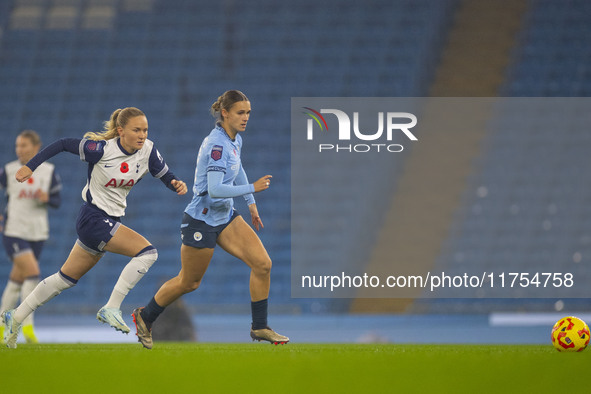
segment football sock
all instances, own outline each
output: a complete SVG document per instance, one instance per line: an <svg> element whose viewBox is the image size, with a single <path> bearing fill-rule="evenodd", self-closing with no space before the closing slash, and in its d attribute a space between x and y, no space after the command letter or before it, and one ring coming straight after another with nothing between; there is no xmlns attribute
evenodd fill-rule
<svg viewBox="0 0 591 394"><path fill-rule="evenodd" d="M153 323L164 310L166 308L157 304L154 297L153 297L145 308L142 309L140 313L142 318L146 324L146 325L150 330Z"/></svg>
<svg viewBox="0 0 591 394"><path fill-rule="evenodd" d="M23 336L24 336L27 343L39 343L39 342L35 334L34 329L32 325L27 325L23 323L22 330Z"/></svg>
<svg viewBox="0 0 591 394"><path fill-rule="evenodd" d="M40 282L15 311L14 316L14 320L19 323L22 323L25 318L39 307L47 302L65 290L74 286L78 281L66 275L60 270L59 272L52 275Z"/></svg>
<svg viewBox="0 0 591 394"><path fill-rule="evenodd" d="M26 278L22 286L20 294L22 300L26 299L28 296L35 288L39 283L39 276L31 276L33 277ZM25 318L23 322L23 326L33 325L33 318L34 314L32 313Z"/></svg>
<svg viewBox="0 0 591 394"><path fill-rule="evenodd" d="M267 327L268 303L268 299L264 299L256 302L251 302L252 322L252 329L255 330L265 328Z"/></svg>
<svg viewBox="0 0 591 394"><path fill-rule="evenodd" d="M18 301L20 296L22 285L21 283L18 283L9 279L5 288L2 295L0 303L0 312L6 310L15 308L18 304Z"/></svg>
<svg viewBox="0 0 591 394"><path fill-rule="evenodd" d="M127 295L148 271L157 259L158 255L156 248L151 245L142 250L134 257L130 261L123 269L117 282L105 307L110 308L115 308L119 309L124 299Z"/></svg>

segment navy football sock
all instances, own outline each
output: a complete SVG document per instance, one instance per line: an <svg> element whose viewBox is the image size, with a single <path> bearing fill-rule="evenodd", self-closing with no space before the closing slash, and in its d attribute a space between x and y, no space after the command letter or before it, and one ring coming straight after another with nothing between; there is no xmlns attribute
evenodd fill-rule
<svg viewBox="0 0 591 394"><path fill-rule="evenodd" d="M264 299L256 302L251 302L252 322L252 328L253 330L265 328L267 327L268 303L268 299Z"/></svg>
<svg viewBox="0 0 591 394"><path fill-rule="evenodd" d="M149 329L151 329L152 324L164 310L166 308L157 304L154 297L153 297L145 308L141 310L140 314Z"/></svg>

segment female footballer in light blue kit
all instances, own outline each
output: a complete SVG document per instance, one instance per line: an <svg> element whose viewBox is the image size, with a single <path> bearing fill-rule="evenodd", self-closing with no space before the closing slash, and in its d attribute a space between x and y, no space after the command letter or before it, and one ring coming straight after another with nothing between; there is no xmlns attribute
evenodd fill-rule
<svg viewBox="0 0 591 394"><path fill-rule="evenodd" d="M99 261L106 251L133 257L123 270L106 305L99 310L97 319L125 333L131 331L122 318L120 308L123 299L144 275L156 260L158 255L156 249L141 235L122 224L120 219L125 213L127 195L133 186L147 173L159 179L170 189L183 196L187 191L186 185L171 172L152 142L147 138L148 124L145 114L137 108L130 107L114 111L109 121L105 122L105 130L101 133L86 133L84 139L70 138L61 139L49 145L18 170L15 176L20 183L26 181L40 164L59 153L65 151L79 155L80 159L88 163L88 181L81 194L85 202L80 210L76 225L78 238L68 258L59 271L41 282L17 309L3 312L2 316L5 326L5 339L8 347L15 348L20 325L29 314L64 290L70 288Z"/></svg>
<svg viewBox="0 0 591 394"><path fill-rule="evenodd" d="M164 308L183 295L198 288L212 258L216 244L229 253L243 261L251 268L250 283L252 322L250 333L252 340L264 340L275 344L288 342L289 338L277 333L267 326L267 310L270 281L271 260L261 241L253 230L233 208L233 197L244 196L249 208L253 225L257 231L263 227L252 193L269 189L271 176L267 174L250 185L241 163L242 138L239 133L244 132L251 112L250 101L241 91L231 90L224 93L211 107L211 112L217 119L216 126L204 140L199 150L196 166L192 200L186 208L181 227L181 270L179 275L163 284L147 306L135 309L133 315L139 341L148 349L152 349L151 327Z"/></svg>

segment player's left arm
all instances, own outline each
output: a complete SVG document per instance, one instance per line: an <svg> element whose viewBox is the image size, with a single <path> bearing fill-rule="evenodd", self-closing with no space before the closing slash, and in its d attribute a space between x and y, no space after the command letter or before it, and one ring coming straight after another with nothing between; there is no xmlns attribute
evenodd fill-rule
<svg viewBox="0 0 591 394"><path fill-rule="evenodd" d="M235 185L244 185L249 184L248 178L242 164L241 164L237 175L234 181ZM255 204L255 199L253 193L249 193L244 195L243 196L247 204L248 205Z"/></svg>
<svg viewBox="0 0 591 394"><path fill-rule="evenodd" d="M255 199L253 194L250 193L243 196L248 206L251 216L251 220L253 225L257 231L264 227L262 220L259 215ZM248 184L248 178L242 164L241 165L239 171L235 179L234 183L238 185Z"/></svg>
<svg viewBox="0 0 591 394"><path fill-rule="evenodd" d="M168 167L163 158L154 145L149 158L148 168L151 174L154 177L161 180L166 186L168 188L174 191L179 195L183 195L187 193L187 186L182 180L178 179Z"/></svg>
<svg viewBox="0 0 591 394"><path fill-rule="evenodd" d="M251 217L252 223L255 228L257 231L264 227L262 220L259 215L256 203L253 203L249 205L248 206Z"/></svg>

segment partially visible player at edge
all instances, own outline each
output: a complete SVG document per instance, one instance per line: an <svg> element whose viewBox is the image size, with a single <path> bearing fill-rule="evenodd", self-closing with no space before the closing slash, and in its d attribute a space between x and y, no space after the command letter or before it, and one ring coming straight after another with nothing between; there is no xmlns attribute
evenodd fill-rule
<svg viewBox="0 0 591 394"><path fill-rule="evenodd" d="M267 310L270 281L271 260L261 241L253 230L233 208L233 197L244 196L249 208L253 226L258 230L263 227L252 192L268 190L272 175L266 175L250 185L241 163L242 138L239 133L244 132L251 112L250 100L241 92L231 89L218 98L211 108L211 113L217 120L215 127L201 144L197 159L192 200L185 209L181 227L181 270L179 274L162 285L147 306L135 309L132 314L136 327L138 339L145 348L151 349L153 345L151 331L152 325L165 308L181 296L198 288L212 258L216 244L232 255L243 261L251 268L250 279L250 288L252 319L250 335L253 340L264 340L275 344L288 342L289 338L273 331L267 324Z"/></svg>
<svg viewBox="0 0 591 394"><path fill-rule="evenodd" d="M52 163L42 163L37 170L35 177L24 183L17 182L14 177L18 169L39 152L42 143L38 134L32 130L24 130L16 137L15 148L17 159L8 163L0 169L0 185L4 190L8 199L5 211L4 224L0 229L3 233L3 242L5 251L12 262L12 267L7 284L1 297L0 312L14 308L18 305L19 300L24 300L31 292L39 282L40 273L39 258L45 242L49 236L48 207L57 208L61 205L61 181ZM33 312L23 322L23 336L28 343L38 343L34 330ZM0 340L3 344L4 326L0 323Z"/></svg>
<svg viewBox="0 0 591 394"><path fill-rule="evenodd" d="M125 333L131 331L122 318L120 307L123 300L131 289L135 286L157 259L157 250L141 235L122 224L120 218L125 215L126 198L130 190L147 172L159 179L170 189L183 196L187 191L186 185L171 172L151 140L147 139L148 123L145 114L135 107L114 110L102 133L86 133L83 139L73 138L63 138L49 145L16 172L16 178L20 183L28 180L40 164L59 153L65 151L76 154L89 165L87 183L82 192L84 202L79 213L76 226L78 238L67 259L59 271L41 282L16 310L5 311L2 315L5 326L5 340L8 347L15 348L20 325L28 315L64 290L73 287L100 259L107 251L131 257L131 261L124 267L107 303L97 314L97 319Z"/></svg>

